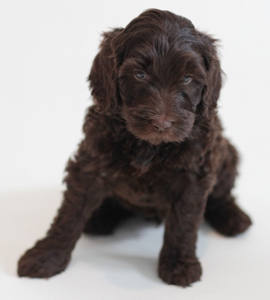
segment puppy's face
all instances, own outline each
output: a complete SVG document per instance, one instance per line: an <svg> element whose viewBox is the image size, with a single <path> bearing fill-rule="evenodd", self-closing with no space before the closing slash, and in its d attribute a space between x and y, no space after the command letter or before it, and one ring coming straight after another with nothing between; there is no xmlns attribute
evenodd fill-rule
<svg viewBox="0 0 270 300"><path fill-rule="evenodd" d="M126 122L128 130L138 138L145 140L153 144L157 145L163 142L180 142L189 136L194 124L196 116L196 109L201 100L206 77L205 69L201 55L192 47L192 43L188 42L185 37L171 40L165 35L157 34L159 35L147 36L144 42L140 37L140 43L135 43L129 47L130 51L127 53L119 71L118 77L119 89L123 107L122 111L122 115Z"/></svg>
<svg viewBox="0 0 270 300"><path fill-rule="evenodd" d="M100 51L95 59L89 76L90 86L95 104L99 107L99 111L109 116L120 117L124 118L127 128L134 136L155 145L171 142L181 142L188 137L194 137L194 133L203 132L199 127L213 119L216 114L216 107L222 82L220 66L216 51L216 40L210 36L196 30L192 23L185 18L166 11L152 9L143 13L133 20L124 28L116 28L112 31L103 34L104 38L100 46Z"/></svg>

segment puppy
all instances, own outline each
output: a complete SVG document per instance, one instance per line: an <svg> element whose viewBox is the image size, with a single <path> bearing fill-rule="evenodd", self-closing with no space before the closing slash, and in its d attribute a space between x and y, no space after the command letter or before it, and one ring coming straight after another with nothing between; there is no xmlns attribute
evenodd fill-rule
<svg viewBox="0 0 270 300"><path fill-rule="evenodd" d="M167 283L185 287L200 279L202 270L195 253L198 228L204 217L218 232L226 236L233 236L243 232L251 225L251 220L237 205L231 193L237 171L238 156L236 150L222 134L222 129L216 110L221 84L221 71L214 39L204 33L197 31L189 20L170 12L151 9L143 13L133 20L124 28L117 28L109 32L104 33L99 52L95 58L89 77L94 103L87 112L83 128L85 136L79 146L75 157L68 161L65 180L67 186L62 204L55 219L45 238L39 241L20 258L18 266L19 276L48 278L63 271L70 260L72 251L78 239L83 231L97 234L110 234L120 222L136 213L143 214L146 218L165 222L164 242L159 256L158 273L161 279Z"/></svg>

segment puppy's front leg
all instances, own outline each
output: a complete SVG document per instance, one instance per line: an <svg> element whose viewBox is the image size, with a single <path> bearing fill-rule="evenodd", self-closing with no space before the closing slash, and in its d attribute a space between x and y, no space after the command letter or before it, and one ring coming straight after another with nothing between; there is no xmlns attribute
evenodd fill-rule
<svg viewBox="0 0 270 300"><path fill-rule="evenodd" d="M76 162L70 160L67 167L68 174L66 178L67 189L64 195L64 200L52 225L45 238L37 242L34 247L28 250L20 259L18 263L18 272L19 276L23 276L39 278L48 278L63 271L66 267L70 259L72 250L82 231L87 220L91 214L102 202L106 195L106 187L102 179L93 173L85 173L82 169L83 164L79 162L80 158Z"/></svg>
<svg viewBox="0 0 270 300"><path fill-rule="evenodd" d="M159 259L159 277L169 284L173 284L185 287L200 279L202 272L201 267L195 252L196 248L197 232L199 225L203 218L210 183L207 183L208 179L203 181L191 184L187 184L179 199L173 202L169 213L166 218L165 227L164 242Z"/></svg>

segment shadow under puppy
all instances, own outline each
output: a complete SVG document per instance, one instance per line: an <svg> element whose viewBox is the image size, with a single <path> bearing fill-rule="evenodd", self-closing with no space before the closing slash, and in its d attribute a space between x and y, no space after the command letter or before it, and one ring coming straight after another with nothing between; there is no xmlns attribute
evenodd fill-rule
<svg viewBox="0 0 270 300"><path fill-rule="evenodd" d="M195 253L198 226L204 217L221 235L232 236L244 232L251 224L251 220L236 204L231 192L237 171L238 156L235 149L222 134L222 129L216 110L221 84L221 71L214 40L209 36L196 30L189 20L169 12L152 9L146 11L132 21L124 28L118 28L106 33L92 67L89 77L94 103L88 110L83 127L85 137L79 146L76 155L67 164L65 181L67 186L62 204L55 219L45 238L39 241L19 259L18 274L22 276L48 278L63 271L67 265L76 242L83 231L92 233L109 234L123 220L139 212L148 218L160 221L165 219L165 230L164 241L159 257L158 274L166 283L187 286L200 279L202 270Z"/></svg>

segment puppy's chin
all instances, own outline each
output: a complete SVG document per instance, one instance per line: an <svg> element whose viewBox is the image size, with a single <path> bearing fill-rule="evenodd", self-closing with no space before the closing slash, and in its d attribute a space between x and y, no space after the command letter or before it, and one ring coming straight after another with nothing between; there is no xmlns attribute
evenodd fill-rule
<svg viewBox="0 0 270 300"><path fill-rule="evenodd" d="M163 143L179 143L183 141L186 137L181 136L173 137L169 136L171 135L162 134L164 133L161 133L157 134L153 134L147 137L141 137L141 139L143 139L149 142L150 144L155 145L159 145Z"/></svg>
<svg viewBox="0 0 270 300"><path fill-rule="evenodd" d="M141 132L132 128L128 127L129 131L137 138L148 142L153 145L159 145L163 143L180 143L184 141L189 135L191 131L191 129L179 132L174 132L173 130L166 132L156 132L153 130L149 130Z"/></svg>

